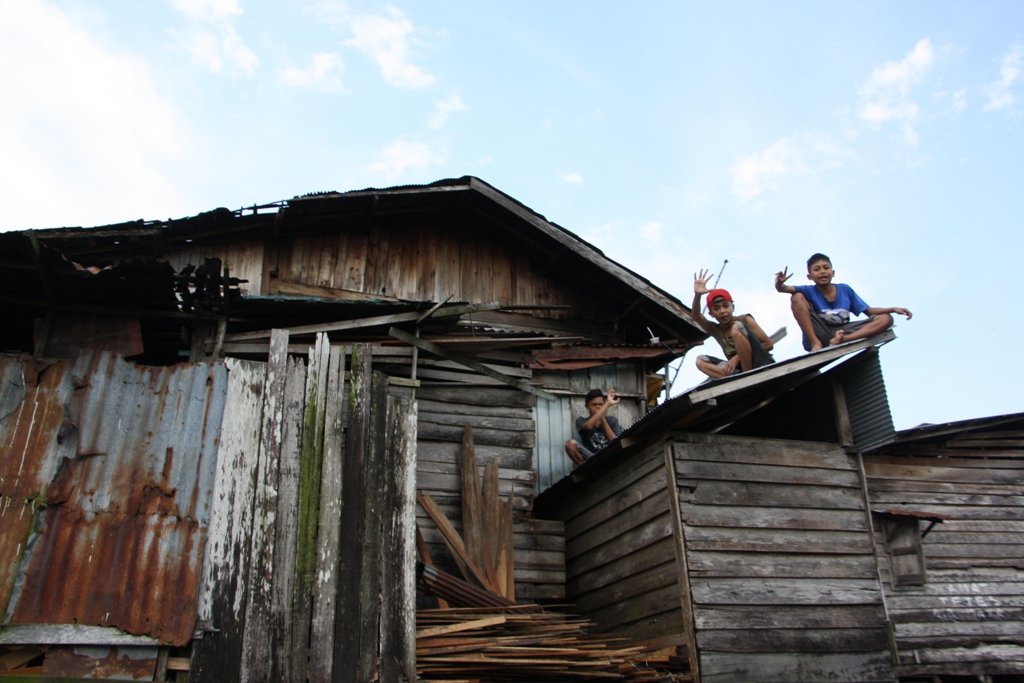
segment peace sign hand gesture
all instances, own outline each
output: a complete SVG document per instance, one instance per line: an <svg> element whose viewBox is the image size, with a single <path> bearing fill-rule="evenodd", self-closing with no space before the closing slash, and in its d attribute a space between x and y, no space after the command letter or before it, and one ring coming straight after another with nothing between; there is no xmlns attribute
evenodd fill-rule
<svg viewBox="0 0 1024 683"><path fill-rule="evenodd" d="M782 287L784 286L786 281L792 277L793 273L788 273L788 266L783 269L785 270L776 273L775 278L775 287L777 291L783 291Z"/></svg>
<svg viewBox="0 0 1024 683"><path fill-rule="evenodd" d="M694 291L695 295L700 295L708 293L710 291L707 286L707 282L712 278L713 274L709 273L707 269L701 269L698 274L695 274L694 279Z"/></svg>

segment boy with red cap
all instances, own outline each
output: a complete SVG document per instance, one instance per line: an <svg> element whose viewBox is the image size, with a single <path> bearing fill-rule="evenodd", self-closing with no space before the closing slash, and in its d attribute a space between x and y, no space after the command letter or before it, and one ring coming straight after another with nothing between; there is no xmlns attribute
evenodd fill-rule
<svg viewBox="0 0 1024 683"><path fill-rule="evenodd" d="M733 300L729 292L724 289L708 290L706 282L713 276L704 269L694 277L694 296L691 312L698 324L721 345L727 360L705 355L698 356L696 363L698 370L712 378L720 378L773 363L774 359L769 352L774 347L772 342L750 314L735 315ZM717 322L708 321L701 312L701 297L707 293L707 306L710 314Z"/></svg>
<svg viewBox="0 0 1024 683"><path fill-rule="evenodd" d="M794 286L785 284L792 275L787 268L775 275L775 287L778 292L790 294L793 314L803 334L803 347L810 352L820 350L826 345L835 345L875 335L893 326L892 313L903 315L909 320L913 315L909 310L901 307L869 307L848 284L833 284L834 271L829 257L817 252L807 260L807 278L815 284ZM865 314L871 317L864 320L850 321L850 314Z"/></svg>

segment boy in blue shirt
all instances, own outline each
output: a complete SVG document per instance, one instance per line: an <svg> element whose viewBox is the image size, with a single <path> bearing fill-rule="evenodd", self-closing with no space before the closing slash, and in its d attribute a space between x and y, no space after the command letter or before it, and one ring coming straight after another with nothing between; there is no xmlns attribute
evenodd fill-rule
<svg viewBox="0 0 1024 683"><path fill-rule="evenodd" d="M794 317L803 333L803 347L810 352L820 350L825 345L835 345L875 335L891 327L893 323L892 313L903 315L910 319L913 315L908 309L897 307L884 308L870 307L859 297L849 285L832 283L834 272L829 257L818 252L807 259L808 277L814 285L789 286L784 283L794 274L787 273L788 268L775 274L775 287L778 292L791 294L791 305ZM871 317L865 320L850 322L850 313L857 315L864 313Z"/></svg>

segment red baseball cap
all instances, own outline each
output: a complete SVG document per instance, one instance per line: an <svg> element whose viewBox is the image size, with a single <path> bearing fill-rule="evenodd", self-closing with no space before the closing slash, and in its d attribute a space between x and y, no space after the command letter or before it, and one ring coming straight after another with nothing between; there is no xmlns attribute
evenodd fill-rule
<svg viewBox="0 0 1024 683"><path fill-rule="evenodd" d="M707 304L706 304L709 309L713 306L715 299L722 298L727 302L733 303L733 299L728 291L724 289L715 289L707 293Z"/></svg>

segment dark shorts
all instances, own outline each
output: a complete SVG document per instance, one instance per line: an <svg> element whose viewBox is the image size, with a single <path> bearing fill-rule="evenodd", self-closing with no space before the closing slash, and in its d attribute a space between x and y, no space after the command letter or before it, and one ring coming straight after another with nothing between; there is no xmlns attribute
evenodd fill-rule
<svg viewBox="0 0 1024 683"><path fill-rule="evenodd" d="M837 332L841 330L845 333L852 332L862 327L872 320L876 316L872 316L866 319L842 324L834 324L828 323L812 312L811 316L811 320L815 335L822 343L823 345L828 346L830 342L835 336ZM810 351L811 345L806 335L803 338L803 346L806 351Z"/></svg>
<svg viewBox="0 0 1024 683"><path fill-rule="evenodd" d="M754 369L774 363L775 359L761 344L754 333L745 326L742 326L743 333L750 343L751 347L752 363L752 369ZM727 364L727 361L708 355L699 355L698 359L723 367ZM742 373L742 370L738 365L734 374Z"/></svg>

